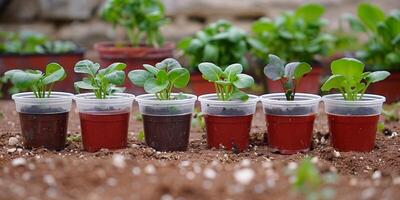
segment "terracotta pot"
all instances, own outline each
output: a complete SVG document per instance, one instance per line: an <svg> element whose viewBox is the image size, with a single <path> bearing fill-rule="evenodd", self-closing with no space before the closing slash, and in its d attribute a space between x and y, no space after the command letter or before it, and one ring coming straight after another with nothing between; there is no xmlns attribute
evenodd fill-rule
<svg viewBox="0 0 400 200"><path fill-rule="evenodd" d="M126 43L121 44L121 46L117 47L115 46L115 42L99 42L94 45L95 50L98 52L100 59L101 65L105 67L115 62L122 62L127 64L126 72L137 69L142 69L144 64L154 65L159 62L165 59L173 56L173 51L176 46L172 43L165 43L164 47L158 48L154 48L145 46L133 47ZM137 94L145 93L143 89L132 84L127 79L125 83L126 92Z"/></svg>
<svg viewBox="0 0 400 200"><path fill-rule="evenodd" d="M392 103L396 102L400 100L400 94L399 90L396 86L400 86L400 72L391 72L391 75L386 79L382 81L375 83L371 84L368 89L368 93L378 94L386 97L386 102L388 103Z"/></svg>
<svg viewBox="0 0 400 200"><path fill-rule="evenodd" d="M204 79L201 74L197 73L193 73L195 74L191 74L190 81L190 83L193 93L198 96L206 94L213 93L215 90L213 83L210 82Z"/></svg>
<svg viewBox="0 0 400 200"><path fill-rule="evenodd" d="M362 101L344 101L341 94L325 95L323 99L325 107L325 111L328 115L328 123L331 136L331 143L334 149L341 151L346 151L367 152L372 151L375 146L375 142L378 123L385 97L376 95L365 94Z"/></svg>
<svg viewBox="0 0 400 200"><path fill-rule="evenodd" d="M305 75L301 81L299 86L296 91L297 92L303 93L318 94L320 90L320 85L321 81L320 81L324 73L324 68L322 67L313 67L312 71L309 74ZM267 84L268 92L271 93L277 93L284 92L281 85L280 81L273 81L269 79L267 79Z"/></svg>
<svg viewBox="0 0 400 200"><path fill-rule="evenodd" d="M0 54L0 73L2 74L7 71L13 69L38 69L44 71L46 67L46 65L52 62L56 62L63 66L66 71L68 75L65 80L64 80L54 85L54 90L61 91L70 92L74 92L73 83L81 77L75 73L73 69L75 65L78 61L82 60L84 56L84 52L85 51L81 50L76 52L71 53L57 54L26 54L22 55L16 54ZM6 86L2 89L3 91L4 98L10 98L7 92L10 85L4 85Z"/></svg>

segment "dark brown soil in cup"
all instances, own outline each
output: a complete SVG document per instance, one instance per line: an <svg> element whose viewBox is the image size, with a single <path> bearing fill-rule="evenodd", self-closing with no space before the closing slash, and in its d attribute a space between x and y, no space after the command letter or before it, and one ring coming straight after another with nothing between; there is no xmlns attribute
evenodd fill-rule
<svg viewBox="0 0 400 200"><path fill-rule="evenodd" d="M142 115L143 119L145 138L146 144L158 151L186 151L189 143L189 139L191 123L191 114L184 114L186 115L166 116L146 115Z"/></svg>
<svg viewBox="0 0 400 200"><path fill-rule="evenodd" d="M51 150L60 150L64 149L66 141L66 136L68 124L68 111L63 113L53 114L35 114L19 113L20 120L21 126L21 131L24 141L24 146L27 148L31 148L44 147Z"/></svg>

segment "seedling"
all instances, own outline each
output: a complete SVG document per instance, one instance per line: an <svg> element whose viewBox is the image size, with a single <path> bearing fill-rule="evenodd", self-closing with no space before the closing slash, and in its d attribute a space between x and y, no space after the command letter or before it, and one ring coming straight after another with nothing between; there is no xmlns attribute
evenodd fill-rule
<svg viewBox="0 0 400 200"><path fill-rule="evenodd" d="M295 97L296 89L300 83L302 77L308 73L312 70L311 66L307 63L303 62L292 62L285 65L281 59L277 56L270 54L269 57L269 61L268 65L264 69L264 74L270 79L275 81L280 80L280 82L284 91L287 101L293 101Z"/></svg>
<svg viewBox="0 0 400 200"><path fill-rule="evenodd" d="M305 197L305 199L313 200L324 199L332 199L335 195L335 191L328 187L323 186L327 184L332 184L337 181L337 177L335 173L328 173L321 175L318 169L315 165L310 158L306 157L300 162L299 166L295 169L289 169L289 173L291 177L292 182L292 186L295 192Z"/></svg>
<svg viewBox="0 0 400 200"><path fill-rule="evenodd" d="M126 67L126 64L122 63L114 63L110 65L106 68L99 70L100 66L98 63L94 63L89 60L84 60L77 62L74 68L74 72L88 75L80 81L74 83L75 88L79 93L79 89L93 90L94 93L97 99L104 99L113 93L118 92L123 92L125 88L121 87L116 87L119 85L123 85L125 78L125 72L123 71Z"/></svg>
<svg viewBox="0 0 400 200"><path fill-rule="evenodd" d="M73 134L74 135L69 135L66 139L68 143L79 142L83 141L82 140L82 139L81 135L77 135Z"/></svg>
<svg viewBox="0 0 400 200"><path fill-rule="evenodd" d="M140 130L137 135L137 137L136 135L137 140L142 141L142 142L145 141L145 134L143 130Z"/></svg>
<svg viewBox="0 0 400 200"><path fill-rule="evenodd" d="M17 70L10 70L5 72L5 76L9 77L13 85L20 90L25 90L30 89L34 94L36 98L49 98L54 85L57 81L61 81L65 79L66 75L65 71L63 67L56 63L51 63L46 66L45 74L39 70L33 70L29 69L24 71L16 69Z"/></svg>
<svg viewBox="0 0 400 200"><path fill-rule="evenodd" d="M185 87L188 83L190 78L190 74L188 70L180 65L179 62L172 58L168 58L157 64L154 66L146 64L142 66L147 70L134 70L129 72L128 76L132 83L140 87L144 87L144 89L147 93L154 94L160 100L170 100L172 99L171 95L173 88L181 88ZM178 96L174 98L185 98L182 96Z"/></svg>
<svg viewBox="0 0 400 200"><path fill-rule="evenodd" d="M115 26L119 25L120 26L124 27L126 31L132 46L139 46L145 39L146 44L152 46L157 47L161 46L163 42L163 38L160 32L160 27L168 22L168 20L164 15L165 10L164 6L160 0L107 0L104 7L101 11L101 15L103 19L111 23Z"/></svg>
<svg viewBox="0 0 400 200"><path fill-rule="evenodd" d="M202 131L206 130L205 129L205 122L204 115L200 110L199 112L196 108L195 111L193 115L192 122L192 127L196 127L196 126L200 128L201 128Z"/></svg>
<svg viewBox="0 0 400 200"><path fill-rule="evenodd" d="M333 61L331 64L331 68L332 74L324 83L321 88L322 91L329 91L333 89L337 89L341 92L344 99L348 101L362 100L365 93L370 84L386 79L390 74L390 73L386 71L364 72L364 63L356 59L352 58L344 58Z"/></svg>
<svg viewBox="0 0 400 200"><path fill-rule="evenodd" d="M227 101L240 99L240 100L244 101L248 100L249 96L239 89L251 87L254 83L254 79L250 76L242 73L243 69L242 65L237 63L236 64L232 64L226 67L224 71L216 65L208 62L205 62L198 65L199 69L202 74L204 79L214 83L218 99L222 101Z"/></svg>

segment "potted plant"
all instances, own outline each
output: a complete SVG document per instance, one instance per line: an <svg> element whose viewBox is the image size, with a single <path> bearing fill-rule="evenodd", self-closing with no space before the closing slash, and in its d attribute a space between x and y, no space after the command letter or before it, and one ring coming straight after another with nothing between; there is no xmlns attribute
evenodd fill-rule
<svg viewBox="0 0 400 200"><path fill-rule="evenodd" d="M249 142L249 135L252 119L255 112L258 97L254 95L248 95L239 89L248 88L254 84L254 79L250 76L242 73L243 69L242 65L238 63L227 66L224 71L218 66L212 63L205 62L199 65L199 69L205 79L214 83L214 87L217 93L203 95L198 98L201 103L201 107L205 120L208 146L218 148L222 147L229 150L240 151L247 149Z"/></svg>
<svg viewBox="0 0 400 200"><path fill-rule="evenodd" d="M328 122L331 135L331 142L333 147L340 151L351 151L366 152L370 151L374 148L378 121L382 109L382 105L386 98L378 95L365 94L368 87L373 83L384 80L391 74L386 71L364 72L364 64L358 60L350 58L343 58L331 62L331 68L332 74L321 87L321 91L329 91L333 89L337 90L342 94L333 94L324 96L323 99L325 106L325 111L328 115Z"/></svg>
<svg viewBox="0 0 400 200"><path fill-rule="evenodd" d="M5 74L17 88L25 90L29 89L33 92L25 92L12 95L12 99L16 102L16 110L19 115L21 127L21 131L23 138L25 148L33 148L44 147L53 150L62 150L65 146L68 123L68 114L71 108L71 106L73 95L69 93L59 92L51 92L56 82L66 79L65 69L56 63L51 63L46 66L46 70L44 73L38 70L25 70L25 71L17 69L7 71Z"/></svg>
<svg viewBox="0 0 400 200"><path fill-rule="evenodd" d="M125 79L125 72L126 64L122 63L114 63L103 69L100 69L100 65L89 60L84 60L77 62L74 68L74 72L86 75L81 81L75 82L74 86L79 92L79 89L90 90L94 92L75 95L75 99L79 113L81 127L83 146L86 151L93 152L97 151L103 148L110 149L120 149L126 147L130 113L132 105L134 99L134 95L123 93L124 88L116 87L123 84Z"/></svg>
<svg viewBox="0 0 400 200"><path fill-rule="evenodd" d="M111 23L115 26L121 26L124 28L129 39L129 42L100 42L95 44L94 47L98 52L102 65L106 66L116 62L122 62L127 64L128 71L141 68L143 64L147 63L153 65L165 59L173 56L174 43L164 43L164 39L160 32L160 27L166 24L168 21L164 14L165 9L164 6L160 0L145 0L141 1L133 0L107 0L104 5L101 11L101 17L106 21ZM143 92L138 88L134 88L133 85L125 84L129 91L137 93Z"/></svg>
<svg viewBox="0 0 400 200"><path fill-rule="evenodd" d="M358 19L354 17L349 17L349 23L353 31L361 32L365 34L368 38L367 42L363 44L362 50L356 52L356 57L360 59L366 63L368 69L373 71L382 70L390 71L391 75L388 79L373 85L369 88L369 92L378 94L386 97L387 102L391 103L400 100L400 95L396 87L392 86L400 84L400 24L400 10L395 10L387 15L377 6L367 3L360 3L357 12Z"/></svg>
<svg viewBox="0 0 400 200"><path fill-rule="evenodd" d="M286 62L298 61L311 63L313 69L304 79L303 84L298 85L297 92L303 92L317 94L319 93L319 84L323 74L322 57L326 55L333 44L334 38L329 34L323 32L322 29L327 22L321 18L325 11L324 7L319 4L306 4L299 7L294 11L286 12L280 15L274 20L267 18L262 18L252 24L252 35L249 40L254 55L264 63L268 63L268 58L264 56L270 53L276 55ZM268 92L283 92L279 81L275 81L267 79Z"/></svg>
<svg viewBox="0 0 400 200"><path fill-rule="evenodd" d="M136 99L138 102L144 125L144 135L147 145L159 151L186 151L188 147L192 115L194 108L194 104L197 98L195 95L179 93L172 93L174 88L183 88L188 84L190 77L189 71L181 66L178 61L171 58L167 58L154 66L146 64L142 66L147 70L134 70L129 72L128 76L132 83L139 87L143 87L148 94L139 95Z"/></svg>
<svg viewBox="0 0 400 200"><path fill-rule="evenodd" d="M47 64L52 62L56 62L65 67L66 74L70 74L64 81L59 84L55 85L55 90L73 92L73 83L77 77L73 76L73 67L75 63L83 58L84 50L73 43L69 41L52 41L42 34L31 32L0 32L0 61L1 65L0 69L0 73L4 73L6 71L14 69L19 69L23 70L28 69L36 69L44 71ZM10 85L6 85L2 90L5 94L9 92L14 93L18 92L17 88L10 89Z"/></svg>
<svg viewBox="0 0 400 200"><path fill-rule="evenodd" d="M264 138L267 139L269 147L274 151L284 154L291 154L308 151L311 145L314 121L318 112L318 108L321 97L317 95L301 93L297 93L297 90L303 77L312 70L311 66L307 63L303 62L294 62L286 64L278 57L274 55L269 55L269 63L264 69L265 75L271 80L280 82L284 93L279 93L267 94L260 97L263 105L263 109L266 116L267 128L267 132Z"/></svg>
<svg viewBox="0 0 400 200"><path fill-rule="evenodd" d="M178 48L182 50L184 54L189 60L189 69L191 73L191 84L193 92L197 95L200 95L214 92L213 84L203 79L197 67L201 62L212 62L224 69L231 63L239 63L243 66L247 67L248 63L245 57L248 50L247 35L244 31L233 26L230 22L224 20L220 20L209 25L202 30L196 33L196 35L192 37L187 37L181 40L178 45Z"/></svg>

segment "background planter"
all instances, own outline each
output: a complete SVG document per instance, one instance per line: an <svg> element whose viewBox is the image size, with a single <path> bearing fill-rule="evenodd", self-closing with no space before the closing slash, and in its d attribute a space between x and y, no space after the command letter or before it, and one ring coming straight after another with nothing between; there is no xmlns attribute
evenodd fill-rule
<svg viewBox="0 0 400 200"><path fill-rule="evenodd" d="M206 127L208 148L219 148L222 146L229 150L239 150L241 151L247 149L249 144L249 132L250 132L253 115L255 113L256 105L258 101L258 97L254 95L249 95L249 100L245 102L239 101L219 101L216 94L207 94L199 97L199 101L201 102L201 108L204 115Z"/></svg>
<svg viewBox="0 0 400 200"><path fill-rule="evenodd" d="M68 93L58 92L51 92L51 98L36 98L32 92L27 92L15 94L11 98L15 100L16 106L16 110L19 114L22 134L25 148L35 148L44 147L53 150L61 150L65 148L66 137L68 125L68 115L71 108L73 95Z"/></svg>
<svg viewBox="0 0 400 200"><path fill-rule="evenodd" d="M115 46L115 42L99 42L94 45L95 50L99 53L100 61L102 66L107 66L113 63L118 62L122 62L128 65L127 66L126 71L130 71L143 68L142 64L147 64L154 65L159 62L165 59L173 56L173 51L176 46L172 43L165 43L164 47L158 48L153 48L144 46L136 47L131 47L130 44L124 43L117 47ZM126 92L128 92L136 94L140 94L144 93L144 89L130 84L128 80L125 84Z"/></svg>
<svg viewBox="0 0 400 200"><path fill-rule="evenodd" d="M119 149L127 147L127 139L129 120L132 104L134 99L134 95L123 93L116 93L106 99L96 99L94 93L87 93L75 95L75 98L80 117L83 146L86 151L93 152L97 151L103 148L110 149Z"/></svg>
<svg viewBox="0 0 400 200"><path fill-rule="evenodd" d="M192 113L194 109L194 105L197 98L195 95L183 94L188 97L187 99L171 100L158 100L153 93L137 96L137 100L139 104L140 113L142 114L144 127L145 138L146 144L158 151L186 151L189 143L189 139L191 123ZM172 96L178 95L178 93L173 93Z"/></svg>
<svg viewBox="0 0 400 200"><path fill-rule="evenodd" d="M323 99L325 106L325 111L328 115L329 129L330 129L332 146L339 151L347 151L368 152L374 149L377 129L377 125L382 108L382 106L385 101L385 97L377 95L365 94L362 101L344 101L341 94L324 95Z"/></svg>
<svg viewBox="0 0 400 200"><path fill-rule="evenodd" d="M263 105L263 109L266 116L267 128L267 134L263 137L267 138L268 144L272 151L276 151L285 154L293 154L299 152L304 152L310 150L311 145L314 121L318 111L318 107L321 97L317 95L306 94L302 93L296 93L294 101L286 101L285 94L283 93L278 93L274 94L269 94L261 96L261 100Z"/></svg>
<svg viewBox="0 0 400 200"><path fill-rule="evenodd" d="M215 90L214 84L204 79L200 73L193 73L195 74L191 74L190 81L190 83L193 93L198 96L201 95L208 94L214 92Z"/></svg>
<svg viewBox="0 0 400 200"><path fill-rule="evenodd" d="M399 89L395 86L400 86L400 72L391 72L391 75L386 79L382 81L371 84L368 90L369 93L377 94L386 97L386 102L388 103L392 103L396 102L400 100L400 94Z"/></svg>
<svg viewBox="0 0 400 200"><path fill-rule="evenodd" d="M2 74L7 71L13 69L38 69L44 72L46 65L52 62L56 62L63 66L67 74L66 79L54 85L54 90L70 92L74 92L73 83L78 80L79 76L75 73L73 69L75 65L78 61L82 60L84 56L84 50L74 52L59 54L22 54L24 55L16 54L0 54L0 73ZM10 85L5 85L7 86L2 88L3 96L5 98L9 98L8 89Z"/></svg>
<svg viewBox="0 0 400 200"><path fill-rule="evenodd" d="M317 67L313 67L312 71L304 76L301 81L299 86L296 90L296 92L306 93L315 94L319 94L320 90L320 85L322 77L324 73L324 68L320 66L315 66ZM281 85L280 81L274 81L270 79L267 79L267 88L269 93L279 93L284 92Z"/></svg>

